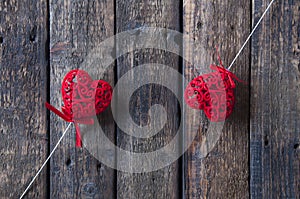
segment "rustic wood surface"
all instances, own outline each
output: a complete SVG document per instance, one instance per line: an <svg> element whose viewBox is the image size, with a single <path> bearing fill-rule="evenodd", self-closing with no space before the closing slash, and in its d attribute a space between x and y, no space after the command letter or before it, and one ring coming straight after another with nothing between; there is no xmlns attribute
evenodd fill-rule
<svg viewBox="0 0 300 199"><path fill-rule="evenodd" d="M251 75L251 121L250 154L250 170L251 176L250 181L251 191L250 189L251 198L300 198L300 150L299 146L300 140L300 128L299 124L300 118L300 100L299 96L300 90L299 86L300 80L300 23L299 25L300 15L299 11L300 5L300 1L276 1L260 27L252 38ZM269 1L261 0L254 1L254 10L253 19L256 22L261 14L261 8L267 5Z"/></svg>
<svg viewBox="0 0 300 199"><path fill-rule="evenodd" d="M210 123L203 114L200 120L189 115L185 115L185 129L187 133L195 123L199 125L199 131L197 136L192 145L186 153L185 158L185 194L186 198L249 198L248 187L249 169L248 164L249 102L249 89L247 85L237 84L236 91L236 103L234 112L225 122L222 133L214 149L204 158L199 157L201 143L207 133ZM189 35L189 39L198 41L202 47L199 49L191 49L188 45L184 46L184 54L192 59L195 64L185 63L184 70L184 74L186 78L191 79L210 70L209 67L211 63L219 64L215 51L215 47L218 46L221 57L225 66L229 65L249 34L250 28L250 2L245 0L239 1L238 2L233 0L227 1L216 0L212 1L199 1L189 0L184 5L184 33ZM250 51L248 44L234 65L231 71L247 83L250 69L249 55Z"/></svg>
<svg viewBox="0 0 300 199"><path fill-rule="evenodd" d="M213 63L218 64L215 48L217 45L225 67L229 65L270 1L266 0L245 1L223 0L202 1L188 0L181 1L93 0L80 1L70 0L36 0L10 1L2 0L0 4L0 144L0 198L18 198L24 190L62 134L68 124L56 115L47 111L44 106L46 100L59 109L62 104L60 88L62 79L69 70L79 68L87 70L93 77L106 80L113 86L128 71L141 64L158 63L167 65L181 72L189 80L201 74L210 72L209 65ZM168 143L175 136L181 117L184 122L184 133L188 135L193 127L198 125L197 136L183 158L162 169L148 173L134 174L113 170L94 158L85 148L75 148L75 130L73 126L69 131L51 160L24 198L106 198L232 198L300 198L300 124L300 103L299 96L300 58L299 38L300 2L296 0L282 1L277 0L234 65L231 71L250 84L244 85L237 82L236 95L236 104L234 112L225 123L220 137L214 149L202 158L200 144L208 134L209 122L203 113L196 117L182 113L178 105L178 101L171 91L159 85L146 85L138 89L131 98L130 111L133 120L137 125L144 126L148 125L150 120L148 110L153 104L162 104L165 108L168 118L165 128L156 135L147 139L136 139L116 127L110 108L99 116L99 121L104 131L111 141L121 148L133 152L147 152L156 150ZM183 45L183 53L194 63L183 61L175 54L155 49L135 50L120 57L107 69L85 65L87 57L100 42L119 32L133 29L153 26L181 31L191 39L202 44L199 49L190 49L188 43ZM119 52L120 46L116 44L113 54Z"/></svg>
<svg viewBox="0 0 300 199"><path fill-rule="evenodd" d="M91 75L98 78L103 78L112 85L114 84L114 73L112 68L105 73L105 75L101 74L103 72L102 68L80 65L86 61L85 58L100 42L114 34L114 2L109 0L105 1L101 0L77 1L66 0L62 1L50 0L50 24L51 30L50 34L51 38L50 47L50 61L51 66L50 71L50 90L51 102L55 107L60 108L62 104L61 91L60 93L61 82L66 73L72 69L79 68L86 70ZM114 170L107 167L91 156L85 148L75 148L75 133L74 129L68 133L51 160L51 165L50 176L51 180L50 185L50 198L106 198L114 198L115 175ZM51 113L51 120L50 124L51 150L55 144L68 124L56 115ZM110 135L114 139L114 124L108 110L99 117L108 119L103 119L105 130L112 132Z"/></svg>
<svg viewBox="0 0 300 199"><path fill-rule="evenodd" d="M47 121L46 112L43 104L46 99L47 67L47 57L45 49L47 49L47 14L47 0L36 1L28 0L20 1L0 1L0 108L0 142L0 198L16 198L20 196L47 155L48 149ZM27 194L27 198L45 198L47 195L47 172L45 169L41 174L40 178L34 183L31 191Z"/></svg>
<svg viewBox="0 0 300 199"><path fill-rule="evenodd" d="M42 104L46 100L47 66L46 44L47 38L47 19L44 13L47 13L47 1L37 1L26 0L24 1L0 1L0 70L0 113L1 117L0 128L0 160L1 164L0 169L0 192L1 198L16 198L20 196L41 164L46 158L48 150L48 143L46 110ZM34 184L34 186L28 194L26 198L45 198L47 194L47 172L43 171L40 178Z"/></svg>
<svg viewBox="0 0 300 199"><path fill-rule="evenodd" d="M132 98L132 103L130 103L130 112L135 122L141 126L148 125L151 118L148 117L148 111L151 106L155 104L160 104L164 106L168 117L168 121L161 132L150 138L144 139L138 139L123 132L119 128L117 131L117 142L118 146L132 152L148 152L157 150L162 147L170 141L176 133L178 127L177 120L177 100L171 92L163 87L155 85L145 85L136 91ZM173 1L169 0L163 1L141 1L127 0L129 1L116 0L116 31L120 32L137 28L148 27L156 27L167 28L175 30L179 30L179 5L178 1ZM160 170L147 173L138 174L133 174L122 172L117 172L117 198L158 198L179 198L180 191L179 170L179 163L177 161L172 164ZM167 65L178 70L179 57L175 55L161 50L149 49L136 50L120 57L117 61L118 70L117 77L119 78L132 68L143 64L152 63L158 63ZM120 47L117 42L117 54ZM163 78L169 78L166 76Z"/></svg>

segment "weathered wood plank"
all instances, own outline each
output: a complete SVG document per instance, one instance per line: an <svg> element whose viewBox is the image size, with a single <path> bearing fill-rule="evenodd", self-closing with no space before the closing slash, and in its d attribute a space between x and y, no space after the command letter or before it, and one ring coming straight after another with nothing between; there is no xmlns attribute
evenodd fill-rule
<svg viewBox="0 0 300 199"><path fill-rule="evenodd" d="M203 113L199 119L190 115L184 115L186 135L187 135L194 125L199 125L199 132L191 146L185 155L185 194L186 198L249 198L248 183L249 174L248 167L249 98L249 87L242 84L237 84L236 92L236 103L234 113L226 120L220 137L216 145L210 153L204 158L200 157L200 146L205 136L207 136L210 123ZM194 61L194 64L188 63L184 63L184 74L186 78L191 79L197 76L211 71L208 66L212 63L219 65L215 51L215 46L219 46L219 51L224 64L228 66L249 34L250 20L250 2L246 0L236 1L232 0L228 1L217 0L207 1L202 1L188 0L184 2L183 30L189 36L190 40L195 40L201 44L200 49L194 49L186 43L183 48L185 56ZM248 81L250 63L249 62L249 44L247 46L234 65L231 71L243 80Z"/></svg>
<svg viewBox="0 0 300 199"><path fill-rule="evenodd" d="M269 13L263 21L260 27L252 38L251 77L251 114L250 161L250 169L251 177L250 182L251 192L251 198L300 198L300 150L299 146L300 138L300 127L299 123L300 119L300 90L299 86L300 80L300 64L299 60L300 50L300 24L299 26L300 14L299 10L300 6L300 1L275 1ZM261 14L261 10L266 7L269 1L265 0L255 0L253 7L254 22L256 22Z"/></svg>
<svg viewBox="0 0 300 199"><path fill-rule="evenodd" d="M117 143L119 147L128 151L139 153L145 153L157 150L169 143L175 134L178 128L177 101L170 91L159 85L148 84L136 90L131 99L129 106L129 111L133 120L137 125L142 126L149 125L149 120L148 111L152 105L157 104L163 105L168 116L168 120L162 131L150 138L145 138L141 139L128 135L120 129L117 130ZM179 30L179 2L170 0L156 1L116 0L116 27L118 33L124 31L139 28L143 31L143 27L158 27ZM117 198L180 198L180 186L178 166L178 161L162 169L153 172L139 173L134 174L118 171L117 176ZM117 77L121 78L125 73L142 64L157 63L164 64L178 70L179 59L176 55L156 49L143 49L139 50L135 50L120 57L117 61L117 66L118 70ZM132 40L130 45L121 47L129 50L136 40ZM118 55L121 48L117 41L116 47ZM139 78L144 75L152 75L150 74L140 74ZM160 114L154 117L161 118ZM135 34L139 35L138 30ZM164 78L169 79L166 75ZM121 96L118 100L122 100ZM117 163L122 165L122 162ZM133 160L128 159L129 162ZM156 164L152 162L149 164Z"/></svg>
<svg viewBox="0 0 300 199"><path fill-rule="evenodd" d="M0 113L1 117L0 128L0 193L1 198L16 198L21 195L43 162L46 158L48 151L48 143L46 111L43 104L46 99L47 67L47 49L46 51L47 36L47 0L41 0L36 1L30 0L23 0L25 1L12 0L12 1L0 1L0 108ZM44 170L29 191L25 198L46 198L47 194L47 170Z"/></svg>
<svg viewBox="0 0 300 199"><path fill-rule="evenodd" d="M52 0L50 2L51 50L50 58L51 62L51 71L50 69L51 80L50 84L51 88L50 98L53 105L59 108L62 103L60 88L62 80L66 73L72 69L79 68L86 70L94 77L106 79L112 86L114 82L114 73L112 67L103 74L103 69L91 66L81 66L82 63L86 63L85 57L102 41L114 34L114 1L106 0L90 0L86 1L66 0L62 1ZM103 165L93 157L90 154L85 148L79 149L75 149L75 133L73 128L72 132L69 132L56 152L51 161L51 183L50 198L114 198L114 170ZM67 124L62 119L52 113L50 126L51 130L51 149L55 144L61 135ZM114 124L109 110L100 115L103 118L109 118L104 121L104 130L110 132L111 139L114 139Z"/></svg>

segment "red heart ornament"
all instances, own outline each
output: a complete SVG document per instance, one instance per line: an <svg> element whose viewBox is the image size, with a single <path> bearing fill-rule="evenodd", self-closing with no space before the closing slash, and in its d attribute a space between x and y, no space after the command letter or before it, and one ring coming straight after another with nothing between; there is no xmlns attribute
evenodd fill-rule
<svg viewBox="0 0 300 199"><path fill-rule="evenodd" d="M67 73L62 83L61 91L64 105L62 107L62 112L61 112L51 105L46 102L46 107L61 117L65 120L69 122L74 122L76 130L76 146L81 147L82 145L80 133L80 129L78 124L94 124L93 116L94 116L104 111L109 105L111 101L112 93L112 87L106 82L102 80L92 80L88 73L82 70L76 69Z"/></svg>
<svg viewBox="0 0 300 199"><path fill-rule="evenodd" d="M204 110L204 112L209 119L213 122L220 122L226 119L232 114L235 102L235 97L234 92L235 84L233 80L234 78L240 82L244 82L239 79L232 73L226 69L225 69L220 59L220 65L222 66L211 65L210 68L217 71L196 77L190 82L185 90L184 97L186 102L191 108Z"/></svg>
<svg viewBox="0 0 300 199"><path fill-rule="evenodd" d="M62 111L67 115L72 116L73 120L80 120L78 121L89 119L93 116L102 112L109 106L111 100L112 94L112 89L110 85L106 82L102 80L92 80L88 73L82 70L71 70L65 77L62 83L62 88L61 88L64 105L62 107ZM75 77L77 81L74 82Z"/></svg>

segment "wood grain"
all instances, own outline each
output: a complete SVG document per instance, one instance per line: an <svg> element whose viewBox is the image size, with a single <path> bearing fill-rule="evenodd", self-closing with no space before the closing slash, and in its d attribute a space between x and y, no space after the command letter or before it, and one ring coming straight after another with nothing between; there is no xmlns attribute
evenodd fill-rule
<svg viewBox="0 0 300 199"><path fill-rule="evenodd" d="M189 135L193 126L198 125L199 127L198 133L193 143L185 155L185 194L186 198L249 198L248 184L249 172L248 152L249 122L249 90L248 86L238 83L235 91L236 97L236 104L233 114L226 120L220 137L213 150L209 152L207 156L203 158L199 155L203 139L207 136L210 122L202 113L200 119L189 115L184 115L185 127L185 134ZM218 46L221 57L225 66L228 66L233 59L247 37L250 31L250 2L245 0L237 1L232 0L226 1L219 0L203 1L188 0L184 2L183 13L183 30L190 40L198 42L202 45L197 49L193 49L188 43L183 45L184 55L194 62L184 62L184 76L190 80L197 76L211 71L208 66L213 63L219 65L215 51L215 47ZM234 65L231 71L245 81L248 81L250 64L249 60L250 50L249 43Z"/></svg>
<svg viewBox="0 0 300 199"><path fill-rule="evenodd" d="M0 126L0 160L1 164L0 169L0 194L1 198L18 198L23 192L40 166L46 158L48 151L48 143L46 109L42 106L46 98L47 68L47 56L46 52L47 32L47 14L47 7L46 0L23 0L25 1L12 0L12 1L0 1L0 108L0 115L1 119ZM44 170L24 198L46 198L47 192L47 170Z"/></svg>
<svg viewBox="0 0 300 199"><path fill-rule="evenodd" d="M13 0L9 1L1 0L0 5L0 193L0 198L16 198L20 196L60 137L68 124L52 112L49 117L43 103L50 97L51 104L60 109L62 102L60 90L62 79L69 70L76 68L86 69L94 78L103 79L114 85L125 73L142 64L155 63L165 64L179 71L189 80L201 74L210 72L209 65L213 63L218 64L215 47L218 46L224 65L229 65L268 4L270 0L238 1L230 0L226 1L218 0L204 1L186 0L182 2L169 0L157 1L129 0L88 0L84 1L70 0ZM184 156L184 170L181 174L181 162L177 161L166 167L157 171L133 174L111 169L94 158L86 148L75 148L75 135L74 128L69 131L50 162L27 193L25 198L152 198L295 198L300 198L300 123L300 99L299 95L300 67L300 9L300 2L296 0L276 1L251 40L237 60L231 71L250 85L237 84L236 93L236 104L234 112L225 123L217 145L202 159L200 145L207 135L210 123L203 113L196 117L182 113L178 105L178 101L171 91L162 86L151 84L143 86L133 93L129 106L131 117L137 125L146 126L151 119L148 114L150 107L158 103L165 107L168 119L162 131L149 139L140 139L130 136L115 126L110 107L100 116L99 122L106 135L122 149L136 153L155 151L170 142L177 132L180 119L184 120L184 134L189 135L194 126L198 126L197 136ZM99 43L115 33L145 27L159 27L180 30L194 42L199 42L200 47L195 49L188 43L183 43L183 53L191 62L183 61L183 69L181 61L177 55L157 49L134 50L119 57L116 62L106 69L97 66L85 65L87 57ZM120 52L121 46L117 43L111 54Z"/></svg>
<svg viewBox="0 0 300 199"><path fill-rule="evenodd" d="M177 122L178 118L177 100L171 92L165 88L158 85L149 84L139 88L132 96L129 109L131 116L136 124L142 126L149 124L148 109L155 104L160 104L164 106L168 117L168 121L161 132L150 138L142 139L130 136L118 128L117 134L117 143L119 147L128 151L140 153L154 151L159 149L169 143L175 134L178 128ZM116 22L117 32L120 32L137 28L150 27L158 27L179 30L179 5L178 1L165 0L163 1L145 1L127 0L129 1L116 0ZM178 161L160 170L150 172L133 174L119 171L117 174L117 198L158 198L180 198L180 185L178 165ZM156 49L150 49L132 50L131 52L123 55L117 60L117 77L120 78L128 71L142 64L157 63L164 64L177 70L179 69L179 59L176 55ZM120 48L117 42L117 54ZM143 76L152 74L140 74ZM133 45L136 40L132 40ZM163 76L160 78L169 78ZM118 100L122 100L121 96ZM119 161L118 164L123 164Z"/></svg>
<svg viewBox="0 0 300 199"><path fill-rule="evenodd" d="M251 191L251 198L300 198L300 150L299 146L300 140L300 128L299 124L300 118L300 100L299 96L300 90L299 86L300 82L300 55L300 24L299 26L300 14L299 10L300 6L300 1L275 1L270 11L266 16L258 30L252 38L251 75L251 126L250 149L250 169L251 177L250 181ZM262 12L262 8L265 8L269 2L264 0L255 0L253 7L253 16L255 23L258 19Z"/></svg>
<svg viewBox="0 0 300 199"><path fill-rule="evenodd" d="M102 41L114 34L114 2L109 0L90 0L86 1L64 0L62 1L50 0L50 24L51 28L50 57L51 64L50 73L50 86L51 90L50 94L51 102L55 107L60 108L62 103L60 89L63 78L71 69L80 68L85 70L94 77L104 79L112 85L114 84L114 72L112 67L104 72L103 68L83 65L86 61L85 59L92 50ZM51 161L51 181L50 198L115 198L114 188L115 186L114 170L105 166L98 161L88 152L86 148L75 148L75 133L73 128L66 136L53 157ZM56 115L51 114L51 121L50 125L51 133L51 150L68 124ZM109 137L114 140L114 125L109 109L106 112L100 115L104 130L109 132Z"/></svg>

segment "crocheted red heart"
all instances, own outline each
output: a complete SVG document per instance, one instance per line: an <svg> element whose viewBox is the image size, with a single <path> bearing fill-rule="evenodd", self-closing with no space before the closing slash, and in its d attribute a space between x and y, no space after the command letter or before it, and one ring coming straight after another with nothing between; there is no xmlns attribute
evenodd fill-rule
<svg viewBox="0 0 300 199"><path fill-rule="evenodd" d="M94 82L86 71L76 69L78 70L73 70L68 73L65 77L62 83L62 88L61 88L64 105L62 107L62 111L67 115L72 116L73 120L79 120L79 121L88 119L95 115L100 113L104 111L109 105L111 100L112 93L112 89L110 85L106 82L102 80L95 80ZM76 82L73 81L76 77Z"/></svg>
<svg viewBox="0 0 300 199"><path fill-rule="evenodd" d="M82 70L76 69L69 72L65 77L62 83L62 88L61 88L64 105L62 107L62 112L61 112L51 105L46 102L46 107L58 115L65 120L69 122L74 122L76 130L76 146L81 147L82 145L80 133L80 129L78 123L83 124L94 124L93 116L102 112L108 107L111 101L112 93L112 87L106 82L102 80L92 80L88 73Z"/></svg>
<svg viewBox="0 0 300 199"><path fill-rule="evenodd" d="M235 97L234 92L235 84L233 78L240 82L244 82L237 78L234 74L227 70L223 66L220 57L219 60L221 66L211 65L210 68L217 71L203 75L195 78L189 83L184 93L184 97L187 103L191 108L204 110L204 112L209 119L213 122L220 122L226 119L232 114L235 102Z"/></svg>

